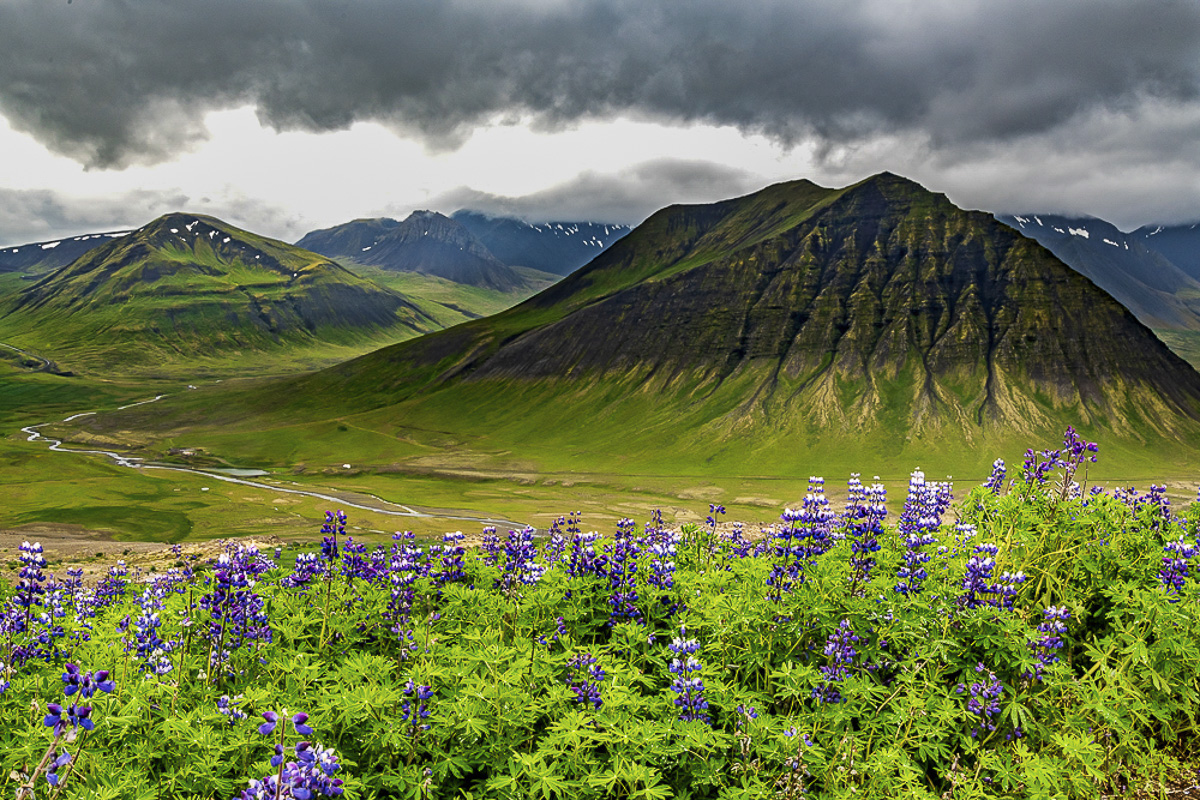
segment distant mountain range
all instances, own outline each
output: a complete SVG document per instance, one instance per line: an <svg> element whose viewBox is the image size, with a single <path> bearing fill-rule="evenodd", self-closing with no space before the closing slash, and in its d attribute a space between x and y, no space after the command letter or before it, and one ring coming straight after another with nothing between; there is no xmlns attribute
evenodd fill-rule
<svg viewBox="0 0 1200 800"><path fill-rule="evenodd" d="M511 217L497 217L462 209L449 217L430 211L417 211L402 222L388 218L361 219L306 234L296 245L331 258L342 258L387 269L439 276L452 281L506 292L521 291L529 281L508 267L526 267L554 275L565 275L585 264L630 230L629 226L575 221L533 224ZM127 230L92 233L60 239L0 248L0 271L40 274L65 266L90 250L131 231Z"/></svg>
<svg viewBox="0 0 1200 800"><path fill-rule="evenodd" d="M111 240L129 234L130 230L122 230L87 234L61 239L0 248L0 272L16 272L43 273L67 265L85 253Z"/></svg>
<svg viewBox="0 0 1200 800"><path fill-rule="evenodd" d="M417 210L403 221L382 218L378 219L357 220L330 228L311 232L296 242L297 246L334 258L343 258L392 270L432 275L459 283L503 291L513 291L524 287L525 281L513 269L499 260L461 224L437 212Z"/></svg>
<svg viewBox="0 0 1200 800"><path fill-rule="evenodd" d="M1140 237L1145 244L1167 258L1176 266L1194 279L1200 281L1200 222L1191 225L1168 226L1151 225L1140 228L1131 234Z"/></svg>
<svg viewBox="0 0 1200 800"><path fill-rule="evenodd" d="M433 275L464 284L503 291L515 291L525 287L525 281L513 268L526 267L555 275L567 275L593 258L630 230L625 226L574 222L533 225L517 219L492 217L470 211L457 211L451 218L428 210L415 212L401 222L390 218L362 219L312 232L300 239L296 245L333 258L339 258L392 270Z"/></svg>
<svg viewBox="0 0 1200 800"><path fill-rule="evenodd" d="M23 332L22 342L57 355L65 354L114 366L152 366L158 362L207 357L216 352L268 350L291 345L346 344L387 335L393 341L440 327L404 296L359 277L329 259L285 243L246 232L209 216L170 213L124 236L109 239L17 293L0 307L0 330Z"/></svg>
<svg viewBox="0 0 1200 800"><path fill-rule="evenodd" d="M503 262L512 266L524 266L559 275L567 275L590 261L631 230L630 226L584 222L551 222L537 225L509 217L496 217L465 209L454 212L451 217L462 224L490 251Z"/></svg>

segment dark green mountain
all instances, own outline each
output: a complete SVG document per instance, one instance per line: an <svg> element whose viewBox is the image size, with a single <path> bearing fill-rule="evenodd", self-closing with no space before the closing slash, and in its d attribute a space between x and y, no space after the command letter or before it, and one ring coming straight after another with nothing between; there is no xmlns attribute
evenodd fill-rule
<svg viewBox="0 0 1200 800"><path fill-rule="evenodd" d="M511 266L525 266L558 275L567 275L590 261L630 231L630 226L587 222L552 222L535 225L515 218L491 216L483 213L464 209L455 212L450 217L463 225L502 262Z"/></svg>
<svg viewBox="0 0 1200 800"><path fill-rule="evenodd" d="M212 217L172 213L122 237L114 238L17 293L0 312L0 329L41 351L81 358L93 364L142 365L248 351L269 351L293 346L345 345L384 338L396 341L437 327L400 294L362 279L326 258L279 241L245 232Z"/></svg>
<svg viewBox="0 0 1200 800"><path fill-rule="evenodd" d="M523 289L526 283L520 275L500 261L463 226L450 218L432 211L417 211L401 222L389 219L358 220L331 228L311 232L298 241L296 245L333 258L344 258L386 269L431 275L468 285L508 292Z"/></svg>
<svg viewBox="0 0 1200 800"><path fill-rule="evenodd" d="M800 475L867 469L907 470L930 459L947 468L983 475L996 455L1018 457L1027 445L1053 442L1070 423L1110 449L1143 459L1193 459L1200 441L1200 376L1113 298L1039 245L983 212L966 212L909 180L885 173L843 189L826 189L804 180L775 185L754 194L710 205L664 208L579 271L508 311L386 348L329 369L208 403L212 427L252 417L255 430L311 419L314 436L334 418L353 416L355 426L421 445L410 451L414 470L431 463L517 463L578 471L617 471L623 474ZM97 417L87 426L174 425L170 420L128 422ZM176 412L191 421L195 405Z"/></svg>

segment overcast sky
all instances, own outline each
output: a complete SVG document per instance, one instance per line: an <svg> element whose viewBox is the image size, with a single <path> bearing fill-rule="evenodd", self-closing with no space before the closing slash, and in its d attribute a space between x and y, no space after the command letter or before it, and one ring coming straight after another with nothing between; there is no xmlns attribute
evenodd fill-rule
<svg viewBox="0 0 1200 800"><path fill-rule="evenodd" d="M1097 215L1123 227L1200 220L1200 4L1191 0L840 0L109 0L0 0L0 245L142 224L171 209L213 214L243 227L292 241L309 230L361 217L469 207L530 218L634 223L671 202L709 202L800 176L837 187L886 169L915 179L966 207L1003 212L1039 211Z"/></svg>

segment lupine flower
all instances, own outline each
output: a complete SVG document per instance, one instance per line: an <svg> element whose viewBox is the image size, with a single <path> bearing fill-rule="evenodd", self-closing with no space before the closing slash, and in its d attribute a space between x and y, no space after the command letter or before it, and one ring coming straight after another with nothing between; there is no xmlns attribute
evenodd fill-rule
<svg viewBox="0 0 1200 800"><path fill-rule="evenodd" d="M326 562L331 564L339 559L340 551L338 537L345 535L346 515L340 509L333 512L325 511L325 521L321 530L323 537L321 545L322 556Z"/></svg>
<svg viewBox="0 0 1200 800"><path fill-rule="evenodd" d="M709 514L706 518L706 524L715 532L718 521L717 517L726 514L726 509L723 505L710 503L710 507Z"/></svg>
<svg viewBox="0 0 1200 800"><path fill-rule="evenodd" d="M47 782L52 786L58 786L60 779L58 773L61 768L70 764L73 759L72 755L64 749L59 752L57 757L50 763L46 776Z"/></svg>
<svg viewBox="0 0 1200 800"><path fill-rule="evenodd" d="M1178 595L1182 590L1190 574L1190 562L1196 552L1196 545L1188 540L1182 534L1178 540L1167 543L1164 547L1164 554L1162 558L1162 566L1157 575L1171 597L1171 602L1178 602Z"/></svg>
<svg viewBox="0 0 1200 800"><path fill-rule="evenodd" d="M440 587L450 583L461 583L466 581L466 575L463 564L466 550L462 543L466 537L461 531L443 534L443 547L440 557L440 570L433 576L436 584Z"/></svg>
<svg viewBox="0 0 1200 800"><path fill-rule="evenodd" d="M675 558L680 538L679 534L660 529L647 548L650 556L647 584L660 590L659 607L665 610L665 616L669 617L677 611L678 603L673 600L670 591L673 587L676 568Z"/></svg>
<svg viewBox="0 0 1200 800"><path fill-rule="evenodd" d="M805 581L805 571L815 558L826 552L832 544L831 527L834 517L824 493L824 478L812 475L809 479L809 489L800 509L786 509L781 516L783 524L777 527L772 535L774 559L771 571L766 581L769 599L779 602L784 594L790 592L795 584Z"/></svg>
<svg viewBox="0 0 1200 800"><path fill-rule="evenodd" d="M976 668L976 673L982 675L982 679L974 682L968 687L961 683L956 686L957 694L964 694L969 690L969 698L967 702L967 710L976 717L976 723L971 732L972 737L977 738L985 732L994 732L996 728L996 720L1001 710L999 703L1003 695L1003 685L997 679L994 673L979 662Z"/></svg>
<svg viewBox="0 0 1200 800"><path fill-rule="evenodd" d="M210 620L205 632L211 644L210 666L225 664L231 659L233 652L247 642L260 643L270 642L273 638L263 598L254 591L255 577L262 570L257 551L239 547L223 553L218 557L213 577L213 591L199 599L199 606L209 612Z"/></svg>
<svg viewBox="0 0 1200 800"><path fill-rule="evenodd" d="M306 800L316 796L337 796L343 794L342 781L331 776L341 767L334 751L306 741L300 741L291 748L296 760L285 761L284 731L281 727L270 763L279 771L264 778L251 781L249 787L238 795L239 800L277 800L283 798ZM265 721L258 729L262 735L272 735L287 712L266 711L262 715ZM313 735L313 730L308 724L308 715L302 712L291 716L292 726L296 734L303 736Z"/></svg>
<svg viewBox="0 0 1200 800"><path fill-rule="evenodd" d="M1003 487L1006 476L1006 465L1003 459L997 458L993 463L991 472L983 486L993 494L999 494Z"/></svg>
<svg viewBox="0 0 1200 800"><path fill-rule="evenodd" d="M167 654L173 651L178 645L177 641L163 639L159 634L161 623L159 612L163 609L168 588L157 584L146 589L136 600L141 612L136 619L128 624L119 627L125 632L132 626L133 637L126 639L125 650L136 653L140 660L139 669L143 671L149 670L157 674L164 674L173 668Z"/></svg>
<svg viewBox="0 0 1200 800"><path fill-rule="evenodd" d="M703 695L705 687L702 679L699 674L703 666L693 655L701 649L697 640L687 638L686 627L681 626L679 636L674 638L668 647L675 655L669 665L669 671L677 676L670 687L677 695L674 703L680 710L679 721L700 721L707 725L711 725L711 718L707 712L708 704Z"/></svg>
<svg viewBox="0 0 1200 800"><path fill-rule="evenodd" d="M822 703L842 703L843 697L837 685L843 682L851 673L851 669L858 654L855 646L860 640L850 625L849 620L843 618L835 632L828 637L823 651L829 662L819 668L824 679L822 684L812 689L812 697Z"/></svg>
<svg viewBox="0 0 1200 800"><path fill-rule="evenodd" d="M633 536L635 525L632 519L622 519L618 521L617 529L607 566L610 594L609 598L610 616L607 625L612 626L622 621L642 621L642 612L638 605L639 600L636 577L640 549Z"/></svg>
<svg viewBox="0 0 1200 800"><path fill-rule="evenodd" d="M1072 426L1068 426L1064 435L1062 449L1038 451L1027 449L1023 466L1022 479L1026 488L1042 487L1047 481L1050 472L1059 467L1063 469L1062 483L1064 499L1069 495L1075 482L1074 478L1080 467L1097 461L1098 444L1083 440Z"/></svg>
<svg viewBox="0 0 1200 800"><path fill-rule="evenodd" d="M883 520L886 516L886 489L878 480L869 487L863 486L858 474L852 474L848 483L849 497L844 517L849 534L852 538L850 564L852 572L851 579L852 591L870 582L872 572L876 564L873 554L881 548L877 537L883 532Z"/></svg>
<svg viewBox="0 0 1200 800"><path fill-rule="evenodd" d="M97 690L109 693L115 690L115 682L111 679L109 670L81 673L77 665L68 662L65 666L66 671L62 676L65 696L73 696L77 691L82 699L90 699Z"/></svg>
<svg viewBox="0 0 1200 800"><path fill-rule="evenodd" d="M1062 636L1067 630L1066 622L1071 616L1066 607L1047 606L1043 612L1043 620L1039 625L1037 630L1042 635L1037 639L1029 641L1028 645L1038 660L1032 672L1026 672L1024 676L1035 681L1042 681L1044 668L1060 660L1058 652L1064 645Z"/></svg>
<svg viewBox="0 0 1200 800"><path fill-rule="evenodd" d="M235 725L237 721L247 718L247 714L236 705L243 700L243 695L239 694L231 698L229 695L222 695L217 702L217 711L226 717L230 726Z"/></svg>
<svg viewBox="0 0 1200 800"><path fill-rule="evenodd" d="M960 598L960 604L968 608L975 608L990 601L986 596L994 591L991 580L995 566L994 556L998 553L997 545L984 543L974 547L974 553L967 562L962 586L964 593Z"/></svg>
<svg viewBox="0 0 1200 800"><path fill-rule="evenodd" d="M261 713L265 722L258 727L258 732L263 735L270 735L275 731L282 717L286 715L286 710L281 713L269 710ZM292 715L290 719L295 733L302 735L312 735L313 729L306 724L309 718L306 713L301 712Z"/></svg>
<svg viewBox="0 0 1200 800"><path fill-rule="evenodd" d="M932 556L922 548L938 543L933 534L940 528L941 516L950 503L949 485L926 481L924 473L917 469L910 477L909 490L898 524L898 530L905 544L903 563L897 574L899 581L894 588L896 592L906 595L919 594L928 575L924 565Z"/></svg>
<svg viewBox="0 0 1200 800"><path fill-rule="evenodd" d="M123 600L128 583L128 568L124 561L119 561L114 565L110 566L106 575L97 583L95 593L97 607L101 608L116 604Z"/></svg>
<svg viewBox="0 0 1200 800"><path fill-rule="evenodd" d="M21 565L18 574L18 578L13 603L27 610L38 604L38 597L46 591L46 577L43 571L48 565L43 556L43 548L40 542L30 543L26 541L20 544L18 558Z"/></svg>
<svg viewBox="0 0 1200 800"><path fill-rule="evenodd" d="M296 556L293 571L282 579L281 584L286 587L304 590L326 574L326 565L315 553L303 553Z"/></svg>
<svg viewBox="0 0 1200 800"><path fill-rule="evenodd" d="M482 531L480 550L484 555L481 561L484 566L493 566L497 563L501 549L499 538L496 533L497 529L493 526L485 526Z"/></svg>
<svg viewBox="0 0 1200 800"><path fill-rule="evenodd" d="M410 678L403 689L404 700L401 705L401 722L407 735L414 740L420 733L430 729L430 724L425 721L430 715L428 701L434 696L430 686L417 684Z"/></svg>
<svg viewBox="0 0 1200 800"><path fill-rule="evenodd" d="M494 581L494 586L510 597L516 596L521 586L533 585L539 582L545 571L545 566L537 561L538 551L534 538L534 529L529 526L519 531L510 530L502 546L503 560L501 575Z"/></svg>
<svg viewBox="0 0 1200 800"><path fill-rule="evenodd" d="M600 695L600 687L606 676L605 671L597 663L597 659L590 653L586 652L570 658L567 663L567 673L566 680L571 690L575 695L575 702L585 706L591 706L594 711L602 707L603 701Z"/></svg>

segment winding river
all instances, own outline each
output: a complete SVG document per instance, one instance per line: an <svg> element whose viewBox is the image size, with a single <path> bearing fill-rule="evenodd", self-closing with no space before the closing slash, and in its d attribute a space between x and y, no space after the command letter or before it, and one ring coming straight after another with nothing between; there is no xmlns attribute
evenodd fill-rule
<svg viewBox="0 0 1200 800"><path fill-rule="evenodd" d="M247 479L251 477L262 477L270 474L261 470L205 470L181 466L157 463L107 450L65 447L62 441L44 435L38 431L49 422L23 427L20 431L27 435L27 441L48 443L48 448L51 452L99 456L109 459L115 466L144 470L160 470L195 474L214 480L266 490L271 492L297 495L328 501L342 507L364 510L397 517L430 518L476 522L489 525L522 527L520 523L498 518L466 515L438 514L420 511L406 505L389 501L374 495L366 495L374 504L369 505L333 495L311 490L293 488ZM150 399L122 406L119 410L163 400L168 395L159 395ZM67 416L62 422L68 422L98 413L92 410Z"/></svg>

